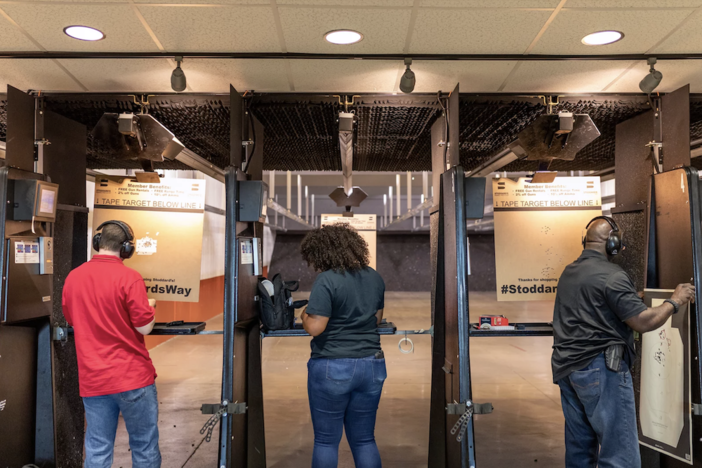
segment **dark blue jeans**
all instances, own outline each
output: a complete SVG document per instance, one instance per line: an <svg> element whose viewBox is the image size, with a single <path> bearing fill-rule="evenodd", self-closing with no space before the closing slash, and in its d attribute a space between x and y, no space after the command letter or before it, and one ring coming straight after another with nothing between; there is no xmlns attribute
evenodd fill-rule
<svg viewBox="0 0 702 468"><path fill-rule="evenodd" d="M589 366L559 381L562 404L565 420L566 468L641 468L638 438L634 394L632 380L627 364L623 361L619 372L613 372L606 368L604 355L600 354Z"/></svg>
<svg viewBox="0 0 702 468"><path fill-rule="evenodd" d="M159 468L161 464L161 457L158 444L159 435L157 426L158 420L158 403L156 386L154 384L142 388L120 393L101 396L83 398L87 427L85 439L86 456L84 468L108 468L112 466L114 446L119 414L122 413L129 436L129 443L132 454L132 468Z"/></svg>
<svg viewBox="0 0 702 468"><path fill-rule="evenodd" d="M354 458L355 466L359 468L381 468L381 461L374 435L376 416L383 385L387 375L385 360L372 357L353 359L310 359L308 363L308 395L315 437L312 468L336 468L338 463L338 448L344 428Z"/></svg>

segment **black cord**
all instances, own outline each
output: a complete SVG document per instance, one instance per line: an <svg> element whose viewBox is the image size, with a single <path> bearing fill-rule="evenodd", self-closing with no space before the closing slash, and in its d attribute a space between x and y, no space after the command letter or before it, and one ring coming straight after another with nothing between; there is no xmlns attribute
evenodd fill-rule
<svg viewBox="0 0 702 468"><path fill-rule="evenodd" d="M252 131L253 143L251 154L251 158L249 158L248 162L244 168L243 167L243 172L246 173L252 161L255 154L256 146L256 135L254 122L251 107L253 100L253 96L247 107L247 111L249 118L249 124Z"/></svg>
<svg viewBox="0 0 702 468"><path fill-rule="evenodd" d="M441 99L440 91L438 94L438 100L441 107L444 113L446 123L445 128L444 152L444 164L446 161L448 147L449 131L449 114L448 110L444 105Z"/></svg>

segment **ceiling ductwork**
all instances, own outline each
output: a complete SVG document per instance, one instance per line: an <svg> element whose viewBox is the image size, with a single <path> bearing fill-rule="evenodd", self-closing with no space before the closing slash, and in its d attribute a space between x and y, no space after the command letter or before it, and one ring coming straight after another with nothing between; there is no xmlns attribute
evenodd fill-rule
<svg viewBox="0 0 702 468"><path fill-rule="evenodd" d="M146 114L114 113L104 113L92 131L93 141L102 152L110 154L114 159L139 161L146 172L153 172L153 162L162 162L166 160L175 160L184 148L183 144L165 127L150 115Z"/></svg>

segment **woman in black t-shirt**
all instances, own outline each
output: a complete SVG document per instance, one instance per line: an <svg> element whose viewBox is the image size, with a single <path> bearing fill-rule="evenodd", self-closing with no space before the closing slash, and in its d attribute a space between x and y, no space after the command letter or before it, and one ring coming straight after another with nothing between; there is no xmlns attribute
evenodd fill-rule
<svg viewBox="0 0 702 468"><path fill-rule="evenodd" d="M357 468L381 468L381 462L374 436L376 414L383 386L387 373L377 328L382 319L384 304L384 282L378 273L369 266L369 254L367 244L355 230L344 225L330 225L310 232L301 243L302 257L319 273L311 290L308 306L301 316L304 328L313 338L311 344L312 354L308 364L308 393L315 438L312 468L336 468L338 463L338 448L344 428Z"/></svg>

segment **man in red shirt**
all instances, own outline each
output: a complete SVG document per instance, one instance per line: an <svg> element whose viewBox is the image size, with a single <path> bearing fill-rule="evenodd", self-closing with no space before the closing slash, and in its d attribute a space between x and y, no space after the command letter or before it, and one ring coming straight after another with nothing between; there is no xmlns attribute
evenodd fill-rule
<svg viewBox="0 0 702 468"><path fill-rule="evenodd" d="M155 382L156 373L144 341L144 336L152 331L155 320L154 301L147 298L145 283L139 273L123 265L122 260L130 258L134 252L134 236L130 226L120 221L109 221L99 226L92 245L98 252L91 260L72 271L65 281L62 302L64 315L74 330L78 363L80 394L83 399L87 423L85 468L108 468L112 466L114 445L119 414L122 413L129 436L133 468L158 468L162 465L158 442L158 403Z"/></svg>

